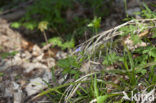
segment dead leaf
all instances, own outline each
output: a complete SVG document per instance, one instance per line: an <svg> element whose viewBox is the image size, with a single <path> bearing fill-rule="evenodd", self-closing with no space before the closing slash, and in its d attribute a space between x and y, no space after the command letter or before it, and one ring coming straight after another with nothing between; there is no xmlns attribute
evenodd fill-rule
<svg viewBox="0 0 156 103"><path fill-rule="evenodd" d="M123 44L126 45L129 50L133 50L139 47L144 47L148 45L148 44L142 41L142 42L135 45L133 41L132 42L131 38L129 34L126 38L124 38ZM140 34L140 38L148 34L147 33L147 32Z"/></svg>
<svg viewBox="0 0 156 103"><path fill-rule="evenodd" d="M21 42L21 48L25 50L32 51L34 44L31 42L29 42L23 39Z"/></svg>
<svg viewBox="0 0 156 103"><path fill-rule="evenodd" d="M149 34L149 30L145 30L145 31L139 34L139 37L143 37L148 35Z"/></svg>
<svg viewBox="0 0 156 103"><path fill-rule="evenodd" d="M89 61L83 64L82 65L81 69L79 70L82 72L86 73L86 75L89 71L90 67L90 62Z"/></svg>

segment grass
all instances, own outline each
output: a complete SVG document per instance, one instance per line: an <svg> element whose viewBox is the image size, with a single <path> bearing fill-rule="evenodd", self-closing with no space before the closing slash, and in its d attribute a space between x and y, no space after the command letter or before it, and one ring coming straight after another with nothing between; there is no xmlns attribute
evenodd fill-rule
<svg viewBox="0 0 156 103"><path fill-rule="evenodd" d="M127 96L131 98L132 96L132 90L134 94L139 93L149 92L155 89L156 83L156 76L155 72L156 66L156 45L151 42L156 39L155 23L156 21L156 13L151 11L145 4L145 9L141 12L136 14L140 15L144 18L137 20L139 19L134 19L118 26L114 28L99 34L97 34L100 27L101 18L95 17L93 21L87 25L88 27L92 27L93 31L96 35L84 43L80 45L81 49L64 59L57 61L57 67L62 69L62 76L67 75L69 81L71 79L73 80L64 84L56 84L56 86L52 86L51 84L47 83L48 89L43 91L31 99L33 100L41 96L46 95L52 102L61 103L96 103L94 102L101 103L134 103L138 100L134 99L132 102L132 100L126 100L122 97L127 93ZM63 50L67 48L69 49L74 47L74 43L71 39L71 42L64 42L58 37L48 40L45 38L47 43L51 42L55 45L61 47ZM90 69L90 72L88 69L88 75L80 71L84 63L89 62L89 67L84 67ZM48 26L48 22L41 22L42 25L39 25L39 28L45 36L44 30L46 30ZM124 43L126 37L130 37L129 39L132 43L133 49L130 49L129 44ZM55 68L52 68L53 82L56 82L57 78L55 76ZM141 43L144 42L148 45L144 46L135 46ZM147 35L140 36L141 33L145 33ZM57 17L58 21L61 22L61 18ZM15 27L19 27L19 24L14 25ZM15 53L7 54L8 55L12 55ZM38 10L34 11L38 13ZM147 33L144 31L149 31ZM60 2L63 6L62 2ZM46 1L50 2L49 0ZM126 3L125 6L126 9ZM6 57L6 55L3 56Z"/></svg>
<svg viewBox="0 0 156 103"><path fill-rule="evenodd" d="M57 94L64 97L64 100L58 100L62 103L64 101L71 103L95 103L93 102L102 103L111 103L115 101L117 103L124 103L122 102L130 103L134 103L134 102L122 99L124 90L127 93L129 97L133 97L131 95L131 91L135 93L143 92L144 89L151 88L147 90L149 91L148 92L152 90L156 85L156 77L154 72L156 66L155 57L152 57L148 54L147 54L151 60L147 59L144 61L137 59L137 63L133 56L134 56L133 52L128 50L129 49L125 46L123 57L122 60L124 61L113 62L108 65L111 66L115 64L115 63L120 64L117 69L110 70L106 70L107 66L103 65L103 69L99 72L96 72L89 74L83 76L73 82L72 82L58 86L53 88L49 88L48 90L44 91L38 95L36 97L48 94L52 92L57 91ZM149 61L143 65L140 65L140 62L146 62ZM64 90L64 93L58 93L62 90ZM105 79L107 76L111 76L109 78ZM139 53L140 55L144 55L145 54L140 54L140 51ZM115 81L119 81L118 83Z"/></svg>
<svg viewBox="0 0 156 103"><path fill-rule="evenodd" d="M73 70L76 69L70 65L78 64L79 60L80 60L82 64L84 61L89 61L91 60L97 62L101 59L103 60L103 64L99 64L102 66L102 69L98 72L93 71L93 73L84 75L83 72L81 76L79 73L79 79L76 80L72 82L65 84L63 84L53 88L49 88L48 90L44 91L38 95L36 96L40 96L51 93L53 91L60 91L60 89L64 89L63 93L59 93L59 95L63 97L59 100L60 103L64 102L69 103L96 103L94 102L101 103L124 103L122 102L129 103L133 103L137 101L133 100L133 101L123 99L122 97L124 96L123 92L124 90L126 94L127 92L128 97L132 97L131 91L135 93L143 93L143 92L146 88L148 93L149 92L156 87L156 77L155 73L156 63L156 47L149 41L145 41L150 45L143 47L139 47L133 50L128 50L130 49L126 46L128 45L122 45L121 44L114 47L113 48L113 43L117 43L116 41L112 42L111 40L108 40L106 45L100 46L99 45L100 49L96 49L96 53L94 52L90 54L84 54L86 53L80 50L76 57L81 58L81 59L74 60L70 59L68 60L72 60L72 64L66 63L66 61L60 61L65 63L66 64L70 64L66 66L69 70ZM116 30L117 31L121 34L120 38L127 36L127 34L131 33L132 38L131 40L133 41L135 45L149 38L146 35L143 39L141 38L135 39L137 38L133 35L139 35L137 34L143 32L149 28L149 25L152 26L155 19L151 18L149 19L154 19L147 23L139 22L138 20L136 24L129 24L126 26L121 27ZM151 32L154 38L151 39L155 39L155 32ZM119 49L121 52L122 53L120 53L114 50L118 49ZM93 43L89 43L93 46L94 44L94 40L91 40ZM91 26L94 26L93 22L92 24L88 24ZM77 66L77 69L82 67L81 66ZM109 67L113 67L114 68L109 70ZM98 28L94 27L96 32ZM121 46L125 49L120 49ZM143 28L141 28L145 25L147 25ZM83 60L81 57L83 54ZM154 17L153 15L150 17ZM99 53L101 53L100 57ZM95 37L98 38L98 36ZM123 41L118 41L121 42ZM86 50L88 49L83 49ZM123 35L124 32L124 36Z"/></svg>
<svg viewBox="0 0 156 103"><path fill-rule="evenodd" d="M61 84L56 83L57 81L57 77L55 77L55 68L52 68L53 82L57 84L53 87L50 83L46 83L48 86L47 90L44 90L40 93L31 99L33 100L44 95L48 97L51 102L58 103L118 103L135 103L137 99L131 100L126 100L122 97L127 93L127 96L131 98L133 95L131 94L133 90L134 95L137 93L150 93L150 91L154 90L156 86L156 46L153 42L156 38L156 31L155 27L156 21L156 13L152 11L144 4L145 9L144 9L136 14L142 16L142 19L134 19L107 31L102 33L98 34L100 28L101 18L96 16L94 18L87 26L92 28L93 37L84 43L80 45L81 49L64 59L57 61L57 67L61 68L63 76L67 75L68 78L67 83ZM48 27L52 28L56 28L55 33L58 29L63 28L61 32L67 32L65 29L71 27L78 28L74 35L77 36L77 31L81 36L87 28L83 26L91 20L88 18L77 19L72 20L79 24L77 25L68 25L67 21L61 16L63 10L64 12L65 7L71 8L72 2L68 0L65 5L63 0L53 0L55 1L45 0L48 2L42 1L37 2L29 8L35 10L26 15L20 22L16 22L10 25L15 28L18 28L22 25L32 30L38 26L38 28L43 34L45 38L46 43L53 43L54 46L58 46L63 50L73 48L75 45L74 39L70 36L70 41L64 41L59 37L52 38L48 40L45 31ZM88 1L87 0L83 1L80 0L80 3L91 3L95 13L101 9L101 5L96 9L94 0ZM84 67L90 69L90 72L88 69L88 74L83 73L80 69L82 68L83 64L89 62L89 67ZM10 53L3 53L0 55L2 58L6 58L14 56L18 52L12 52ZM123 43L128 36L130 37L129 39L132 43L133 49L130 49L128 44ZM39 21L35 17L36 21L32 18L32 14L40 14L43 21ZM135 47L135 46L144 42L148 45L142 47L140 46ZM101 4L102 4L102 0L98 0L98 4ZM127 10L126 0L125 0L125 10ZM72 33L71 34L75 31L72 28L72 31L68 30ZM146 35L140 36L138 35L142 33ZM56 3L55 7L50 5ZM3 73L0 73L0 77L4 75ZM51 7L48 10L46 6ZM69 83L68 80L73 80ZM98 13L97 15L103 15ZM53 23L53 18L55 20Z"/></svg>

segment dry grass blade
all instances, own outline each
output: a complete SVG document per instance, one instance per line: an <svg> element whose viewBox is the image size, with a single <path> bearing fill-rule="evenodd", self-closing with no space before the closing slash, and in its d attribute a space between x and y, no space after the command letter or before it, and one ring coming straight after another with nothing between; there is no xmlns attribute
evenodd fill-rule
<svg viewBox="0 0 156 103"><path fill-rule="evenodd" d="M134 20L136 19L127 22L118 26L115 27L111 29L100 33L94 36L90 39L83 43L78 46L81 47L82 50L86 53L93 54L96 49L97 48L102 44L106 42L114 37L118 35L120 35L119 29L124 26L132 24L136 24L136 20L141 23L152 22L156 25L156 18L152 19L138 19Z"/></svg>
<svg viewBox="0 0 156 103"><path fill-rule="evenodd" d="M70 98L74 95L76 91L79 87L81 84L80 82L78 85L77 83L77 86L70 85L70 86L65 90L69 92L66 93L65 100L64 99L65 103L67 103ZM97 72L93 73L91 73L84 76L75 81L75 82L84 81L88 78L87 77L91 76L92 75L99 73Z"/></svg>

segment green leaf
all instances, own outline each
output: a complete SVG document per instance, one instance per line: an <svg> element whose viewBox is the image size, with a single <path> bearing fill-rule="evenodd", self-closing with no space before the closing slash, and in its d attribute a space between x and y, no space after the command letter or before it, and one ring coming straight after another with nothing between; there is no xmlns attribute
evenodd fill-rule
<svg viewBox="0 0 156 103"><path fill-rule="evenodd" d="M57 46L61 47L62 45L62 41L60 37L54 37L48 40L49 43L52 43L53 47L56 46Z"/></svg>
<svg viewBox="0 0 156 103"><path fill-rule="evenodd" d="M108 99L109 95L103 95L105 96L101 96L97 97L97 103L103 103Z"/></svg>
<svg viewBox="0 0 156 103"><path fill-rule="evenodd" d="M79 64L74 57L67 57L69 58L59 60L57 63L58 66L62 68L75 68L73 67L78 68L81 66Z"/></svg>
<svg viewBox="0 0 156 103"><path fill-rule="evenodd" d="M142 68L137 68L136 71L136 73L142 73L140 74L145 75L147 72L147 70Z"/></svg>
<svg viewBox="0 0 156 103"><path fill-rule="evenodd" d="M141 40L139 36L137 35L131 35L131 39L135 45L141 42Z"/></svg>
<svg viewBox="0 0 156 103"><path fill-rule="evenodd" d="M115 96L120 95L122 94L109 94L105 95L97 97L97 103L105 103L105 101L109 98Z"/></svg>
<svg viewBox="0 0 156 103"><path fill-rule="evenodd" d="M93 27L94 26L93 23L91 23L86 26L90 27Z"/></svg>
<svg viewBox="0 0 156 103"><path fill-rule="evenodd" d="M133 35L135 30L136 30L137 27L133 25L128 25L130 26L124 26L119 29L119 31L123 32L119 35L123 36L128 35L128 34Z"/></svg>
<svg viewBox="0 0 156 103"><path fill-rule="evenodd" d="M0 72L0 77L4 76L4 73Z"/></svg>
<svg viewBox="0 0 156 103"><path fill-rule="evenodd" d="M36 26L37 25L31 22L27 22L23 24L23 26L30 30L33 30Z"/></svg>
<svg viewBox="0 0 156 103"><path fill-rule="evenodd" d="M52 47L57 46L62 48L60 49L64 49L63 50L67 48L70 49L68 48L73 48L75 46L75 42L74 39L72 39L69 41L67 41L63 43L61 38L59 37L54 37L48 40L49 43L52 43Z"/></svg>
<svg viewBox="0 0 156 103"><path fill-rule="evenodd" d="M71 74L76 74L77 72L78 71L73 69L71 70L70 71Z"/></svg>
<svg viewBox="0 0 156 103"><path fill-rule="evenodd" d="M100 26L101 21L101 17L97 18L95 18L94 22L93 20L94 26L95 28L99 28Z"/></svg>
<svg viewBox="0 0 156 103"><path fill-rule="evenodd" d="M94 82L94 92L96 97L100 96L99 95L97 84L97 80L96 75L95 73Z"/></svg>
<svg viewBox="0 0 156 103"><path fill-rule="evenodd" d="M76 45L75 44L74 39L73 39L69 41L68 41L64 43L63 43L61 47L63 48L61 49L72 48Z"/></svg>
<svg viewBox="0 0 156 103"><path fill-rule="evenodd" d="M92 27L96 29L98 29L100 26L101 21L101 17L98 18L95 16L93 21L89 24L88 23L88 27Z"/></svg>
<svg viewBox="0 0 156 103"><path fill-rule="evenodd" d="M48 23L47 21L41 21L38 26L38 29L43 32L43 31L47 29Z"/></svg>
<svg viewBox="0 0 156 103"><path fill-rule="evenodd" d="M156 38L156 28L154 28L150 31L153 33L152 38Z"/></svg>
<svg viewBox="0 0 156 103"><path fill-rule="evenodd" d="M149 55L153 57L156 57L156 48L152 48L154 49L150 50Z"/></svg>
<svg viewBox="0 0 156 103"><path fill-rule="evenodd" d="M9 52L1 53L0 56L4 59L8 57L12 57L16 55L18 52L16 51L12 51L14 52Z"/></svg>
<svg viewBox="0 0 156 103"><path fill-rule="evenodd" d="M16 28L16 29L20 27L21 25L21 23L17 22L13 22L11 25L11 27Z"/></svg>
<svg viewBox="0 0 156 103"><path fill-rule="evenodd" d="M117 55L115 52L111 52L113 53L107 55L104 60L103 63L105 65L111 65L118 61L123 61L123 58L118 56Z"/></svg>

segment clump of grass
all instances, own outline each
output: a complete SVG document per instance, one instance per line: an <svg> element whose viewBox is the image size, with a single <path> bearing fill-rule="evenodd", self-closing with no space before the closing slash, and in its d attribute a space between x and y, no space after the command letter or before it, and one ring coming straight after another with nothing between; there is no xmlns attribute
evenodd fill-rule
<svg viewBox="0 0 156 103"><path fill-rule="evenodd" d="M88 41L81 46L81 50L78 50L79 54L63 60L59 61L58 66L60 66L66 74L75 74L75 75L79 74L79 78L74 78L76 81L65 84L59 85L58 87L54 87L40 93L37 97L44 95L49 94L54 91L63 96L61 97L59 102L74 103L83 103L87 102L94 103L94 102L101 103L113 103L111 102L120 103L124 103L122 102L130 103L135 101L125 100L123 97L125 92L127 93L128 97L132 97L131 92L132 90L134 94L139 93L143 93L147 88L147 92L149 92L156 87L156 77L155 73L156 63L156 49L155 45L151 43L148 36L141 38L135 37L137 35L145 30L153 28L155 23L155 18L149 18L151 19L132 20L115 28L102 33L95 36ZM122 41L124 36L130 35L132 40L136 43L133 44L141 43L139 42L144 41L148 43L148 45L144 47L139 47L132 51L127 48L127 45L123 45L119 40L120 44L113 48L113 43L116 43L114 39L111 38L115 37L113 35L117 34ZM84 75L80 75L78 71L81 66L81 62L92 61L99 62L99 64L95 64L101 66L100 72L93 72L89 74ZM94 19L90 26L92 27L96 28L95 24L99 25L100 18L97 24ZM155 39L155 31L151 29L151 35L150 39ZM88 53L88 47L90 50L96 50L97 55L93 55L96 53ZM104 37L106 39L100 39ZM94 49L90 49L91 46ZM94 47L100 47L97 49ZM79 58L83 56L83 59ZM72 68L76 68L76 71ZM152 13L151 11L147 13ZM148 39L146 41L143 39ZM105 41L103 42L99 40ZM123 49L120 48L123 47ZM155 16L150 16L153 17ZM95 68L98 69L100 68Z"/></svg>

